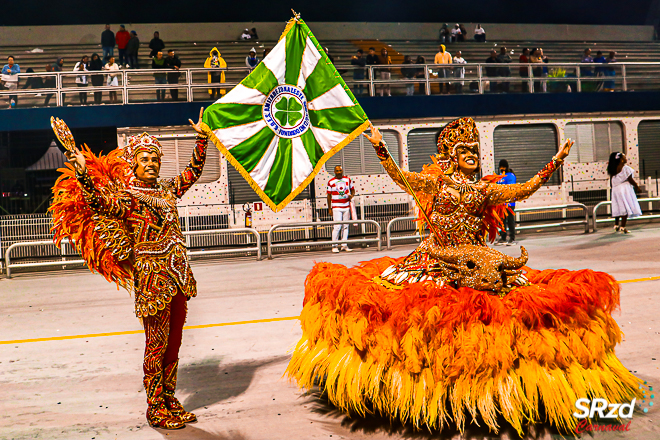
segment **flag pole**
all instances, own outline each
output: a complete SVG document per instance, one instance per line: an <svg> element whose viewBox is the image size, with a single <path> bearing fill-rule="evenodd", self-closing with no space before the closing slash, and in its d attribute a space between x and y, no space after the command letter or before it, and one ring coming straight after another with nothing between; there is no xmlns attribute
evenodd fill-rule
<svg viewBox="0 0 660 440"><path fill-rule="evenodd" d="M425 210L404 174L396 162L392 158L392 163L393 163L401 179L411 195L412 195L415 201L418 208L422 213L424 217L429 228L435 237L439 244L441 243L440 236L438 232L434 226L431 222L429 217ZM390 158L392 157L386 144L383 141L383 145L387 151Z"/></svg>

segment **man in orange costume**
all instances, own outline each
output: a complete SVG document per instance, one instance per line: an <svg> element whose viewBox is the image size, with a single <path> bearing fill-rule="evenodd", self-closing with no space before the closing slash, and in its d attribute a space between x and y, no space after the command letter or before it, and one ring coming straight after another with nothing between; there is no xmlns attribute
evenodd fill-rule
<svg viewBox="0 0 660 440"><path fill-rule="evenodd" d="M65 154L74 168L79 187L86 203L98 220L99 216L122 225L128 239L120 243L114 242L109 246L115 246L118 253L132 254L132 285L135 295L136 314L143 322L146 339L144 362L144 385L147 395L148 408L146 416L151 426L169 429L184 428L186 423L196 421L196 415L186 411L175 396L178 365L178 356L187 309L187 300L196 295L196 284L187 257L185 243L179 224L176 202L200 177L206 159L207 138L203 131L201 117L196 125L191 122L198 135L190 163L180 175L170 179L158 179L161 164L162 148L157 139L146 133L130 137L122 155L133 174L124 188L96 184L88 172L85 155L75 147Z"/></svg>

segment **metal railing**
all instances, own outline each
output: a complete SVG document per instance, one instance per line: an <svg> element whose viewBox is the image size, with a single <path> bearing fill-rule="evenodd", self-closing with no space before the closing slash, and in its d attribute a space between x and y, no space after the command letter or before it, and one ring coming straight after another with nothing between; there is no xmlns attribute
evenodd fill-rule
<svg viewBox="0 0 660 440"><path fill-rule="evenodd" d="M187 251L187 256L198 256L222 254L249 253L255 252L258 262L262 257L261 238L259 232L251 228L237 228L235 229L221 229L183 232L183 236L228 234L232 233L243 234L252 234L255 238L255 247L248 247L225 249L219 249ZM23 247L29 247L50 245L54 245L53 240L43 240L41 241L34 241L14 243L7 248L4 255L6 272L6 276L9 280L12 277L11 272L12 268L60 266L64 269L67 265L82 264L86 264L85 260L80 259L67 261L63 252L61 261L52 261L21 263L11 263L11 256L12 250ZM69 239L62 240L63 245L69 244Z"/></svg>
<svg viewBox="0 0 660 440"><path fill-rule="evenodd" d="M429 234L420 235L419 233L412 235L392 236L392 227L397 223L414 221L418 218L414 216L408 216L406 217L398 217L393 219L388 222L386 229L386 241L387 249L391 250L393 241L407 240L416 239L420 240L426 238Z"/></svg>
<svg viewBox="0 0 660 440"><path fill-rule="evenodd" d="M566 210L570 209L579 208L583 210L585 216L584 220L574 220L527 225L521 225L516 221L516 231L544 228L559 227L583 224L585 228L585 233L589 233L590 224L588 207L580 203L570 203L568 204L543 206L524 208L518 208L514 210L515 214L528 212L543 211L562 210L562 217L566 219ZM421 235L417 232L411 235L404 235L392 236L392 228L394 224L401 222L415 221L417 217L411 216L399 217L393 219L388 222L386 230L386 241L388 250L392 248L392 242L397 241L402 241L427 238L428 233Z"/></svg>
<svg viewBox="0 0 660 440"><path fill-rule="evenodd" d="M559 63L525 64L515 63L421 64L376 65L361 67L346 65L336 65L337 70L357 96L365 95L371 96L396 94L407 95L419 94L462 93L482 94L486 93L539 92L583 92L603 90L633 91L638 90L660 90L660 62L621 63L617 62L608 64L592 63ZM246 67L223 68L190 68L177 70L163 69L127 69L115 71L17 73L17 88L9 90L0 90L0 98L20 97L53 96L57 107L73 103L65 97L98 92L115 92L121 95L111 103L124 104L151 102L155 100L164 100L165 91L181 90L181 98L177 93L171 94L171 99L189 102L216 99L239 83L252 70ZM55 87L22 89L20 84L30 78L54 79ZM117 78L117 87L107 83L109 74ZM92 85L93 77L103 77L101 86ZM156 99L152 96L145 97L146 92L156 92ZM76 83L76 78L83 78L85 84ZM219 82L221 73L225 75L225 82ZM214 75L213 82L209 83L209 74Z"/></svg>
<svg viewBox="0 0 660 440"><path fill-rule="evenodd" d="M267 251L268 259L272 259L272 250L280 248L301 247L324 246L336 244L340 244L347 245L351 243L377 243L378 251L382 250L381 241L381 228L379 223L373 220L350 220L348 221L330 221L316 222L296 223L276 224L271 227L267 234ZM332 226L344 224L370 224L374 226L376 230L376 238L363 238L343 240L327 240L281 243L273 243L272 235L275 230L283 228L296 229L305 229L309 230L318 227Z"/></svg>
<svg viewBox="0 0 660 440"><path fill-rule="evenodd" d="M574 220L530 225L520 226L517 222L516 227L516 231L543 228L560 227L572 225L584 224L585 233L589 233L589 211L587 206L581 203L571 203L567 204L553 205L524 208L516 208L513 213L519 213L537 211L562 210L562 216L566 219L566 209L579 208L583 210L585 218L584 220Z"/></svg>
<svg viewBox="0 0 660 440"><path fill-rule="evenodd" d="M593 232L596 232L598 223L612 222L616 219L612 218L597 219L597 210L604 206L611 206L612 201L603 201L594 206L592 217L592 226ZM643 220L656 218L660 218L660 214L647 214L638 217L632 218L628 218L627 222L638 220ZM638 203L651 202L660 202L660 198L655 197L653 198L642 198L638 199Z"/></svg>

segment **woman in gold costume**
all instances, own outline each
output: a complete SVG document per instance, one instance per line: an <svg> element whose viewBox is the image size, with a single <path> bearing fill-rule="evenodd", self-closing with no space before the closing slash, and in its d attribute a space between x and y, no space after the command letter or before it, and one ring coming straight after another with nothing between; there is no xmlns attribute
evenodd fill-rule
<svg viewBox="0 0 660 440"><path fill-rule="evenodd" d="M329 263L318 263L307 277L301 321L303 335L294 352L286 374L307 390L319 382L333 404L345 411L364 415L375 411L419 428L441 429L448 426L464 431L466 423L484 424L497 433L502 417L522 435L526 425L546 420L563 432L574 432L578 421L573 415L576 399L600 397L612 402L626 402L638 395L638 380L616 359L614 348L621 340L621 333L610 313L619 305L619 286L609 274L587 270L536 270L526 267L527 253L523 247L519 258L510 257L486 246L486 235L494 239L509 202L527 199L544 184L568 154L573 143L568 140L547 165L525 184L497 185L500 175L476 179L479 164L479 133L473 119L464 117L448 123L438 135L438 154L421 173L404 172L393 162L378 130L372 127L370 139L386 171L403 189L417 197L422 206L421 219L432 233L407 257L396 259L386 257L364 262L352 268Z"/></svg>

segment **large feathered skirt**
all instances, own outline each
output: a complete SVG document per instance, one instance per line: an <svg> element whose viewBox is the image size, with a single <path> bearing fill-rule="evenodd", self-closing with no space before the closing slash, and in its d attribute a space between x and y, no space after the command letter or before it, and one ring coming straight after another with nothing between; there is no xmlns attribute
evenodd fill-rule
<svg viewBox="0 0 660 440"><path fill-rule="evenodd" d="M463 432L466 422L484 423L497 433L500 414L521 434L526 424L541 422L542 414L562 432L573 432L578 420L572 416L577 398L601 397L611 402L627 402L638 395L638 381L615 356L614 348L621 340L621 332L610 313L619 306L619 286L609 274L587 270L536 270L525 268L531 285L514 289L503 298L468 288L437 287L432 281L411 284L401 290L389 289L371 280L397 260L385 257L363 263L353 268L327 263L317 263L306 279L304 305L301 315L302 335L285 373L303 388L311 389L318 383L332 403L342 410L362 415L377 412L420 428L440 429L451 426Z"/></svg>

